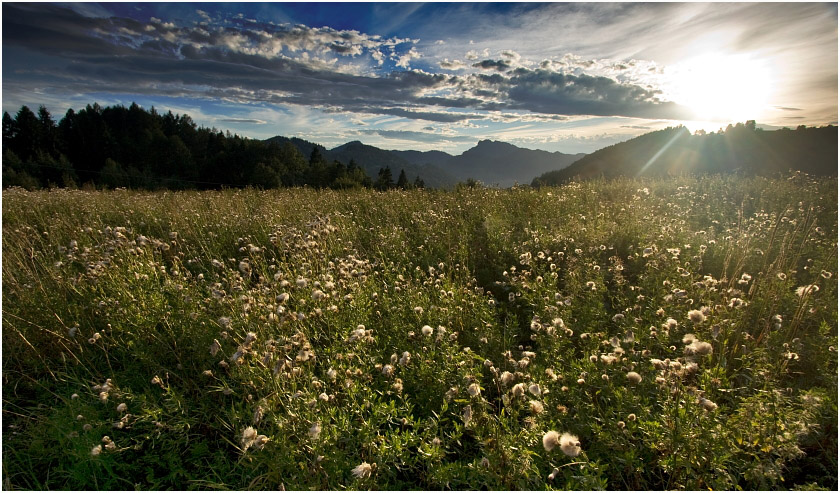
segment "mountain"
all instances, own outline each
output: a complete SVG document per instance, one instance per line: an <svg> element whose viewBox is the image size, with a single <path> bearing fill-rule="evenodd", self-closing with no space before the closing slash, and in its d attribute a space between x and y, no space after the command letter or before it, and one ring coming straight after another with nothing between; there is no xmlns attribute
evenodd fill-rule
<svg viewBox="0 0 840 493"><path fill-rule="evenodd" d="M737 172L760 175L769 175L797 170L816 175L837 175L838 143L838 131L836 126L789 129L766 131L756 127L754 121L727 127L726 131L716 133L693 135L684 127L669 128L646 134L624 142L607 147L586 156L564 169L548 172L534 179L532 185L556 185L575 179L587 179L601 176L609 178L620 176L662 176L701 173L722 173Z"/></svg>
<svg viewBox="0 0 840 493"><path fill-rule="evenodd" d="M450 160L453 156L443 151L425 151L407 150L403 151L397 150L393 150L389 152L401 157L410 163L420 165L429 164L437 166L445 166L446 162Z"/></svg>
<svg viewBox="0 0 840 493"><path fill-rule="evenodd" d="M471 178L486 184L507 187L517 183L527 183L536 175L567 166L585 155L524 149L507 143L487 140L480 141L476 146L457 156L440 151L385 150L357 141L353 141L328 150L322 146L300 139L277 136L268 140L282 144L291 141L307 159L314 147L318 147L320 152L328 162L337 161L347 164L352 160L372 178L376 177L380 168L390 167L395 178L403 168L411 181L418 175L429 188L447 188Z"/></svg>
<svg viewBox="0 0 840 493"><path fill-rule="evenodd" d="M458 179L472 178L489 185L497 185L503 187L511 186L516 183L528 183L535 176L548 171L563 168L582 158L586 154L566 154L559 152L552 152L524 149L507 143L487 140L482 140L474 147L457 156L450 159L446 164L446 169Z"/></svg>
<svg viewBox="0 0 840 493"><path fill-rule="evenodd" d="M328 151L325 155L330 161L337 160L346 164L352 159L367 172L369 176L375 178L380 168L390 167L395 180L401 170L405 170L407 176L413 181L414 177L419 176L429 188L445 188L453 186L457 181L454 177L439 167L430 164L411 162L394 151L385 150L356 141L351 141Z"/></svg>

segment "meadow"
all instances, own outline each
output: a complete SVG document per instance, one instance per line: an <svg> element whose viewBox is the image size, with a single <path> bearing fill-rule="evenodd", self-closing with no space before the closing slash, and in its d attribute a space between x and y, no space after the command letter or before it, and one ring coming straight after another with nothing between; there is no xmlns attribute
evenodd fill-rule
<svg viewBox="0 0 840 493"><path fill-rule="evenodd" d="M837 181L798 174L779 179L712 176L572 183L562 187L393 191L285 189L163 192L5 189L2 196L3 489L321 489L507 489L642 490L837 489Z"/></svg>

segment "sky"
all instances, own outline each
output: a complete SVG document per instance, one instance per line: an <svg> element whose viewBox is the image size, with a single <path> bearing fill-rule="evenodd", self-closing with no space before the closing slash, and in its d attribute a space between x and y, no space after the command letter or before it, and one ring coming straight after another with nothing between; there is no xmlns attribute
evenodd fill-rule
<svg viewBox="0 0 840 493"><path fill-rule="evenodd" d="M355 139L385 149L442 150L457 155L484 139L505 141L521 147L570 153L590 152L651 131L677 125L713 131L739 121L754 120L767 128L837 124L838 74L837 3L126 3L2 3L2 108L13 116L23 104L34 110L44 104L57 120L70 108L77 110L90 103L131 105L190 115L198 124L261 139L278 135L299 137L331 148Z"/></svg>

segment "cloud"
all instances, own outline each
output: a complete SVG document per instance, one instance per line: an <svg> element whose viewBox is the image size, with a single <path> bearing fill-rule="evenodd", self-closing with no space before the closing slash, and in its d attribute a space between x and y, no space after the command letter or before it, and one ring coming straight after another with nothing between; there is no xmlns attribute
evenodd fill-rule
<svg viewBox="0 0 840 493"><path fill-rule="evenodd" d="M351 30L260 22L240 16L217 21L211 26L199 24L179 25L155 17L149 23L123 17L93 18L56 5L32 4L3 4L4 73L9 74L8 67L26 68L30 74L16 74L11 85L4 81L4 97L26 89L27 84L48 93L102 94L138 94L218 100L249 104L298 105L319 108L328 112L351 112L397 116L409 119L452 123L485 118L492 119L504 112L510 118L528 118L529 114L552 118L570 115L626 116L648 118L679 118L686 115L677 105L660 100L660 94L630 81L583 73L582 68L599 66L599 62L569 55L535 69L514 65L522 57L510 49L501 51L503 59L476 61L471 66L479 71L462 75L449 75L409 69L411 63L424 57L412 39L374 35ZM444 59L440 68L462 68L463 62ZM478 52L470 51L467 60L478 60ZM450 111L455 108L471 112Z"/></svg>
<svg viewBox="0 0 840 493"><path fill-rule="evenodd" d="M451 135L429 132L424 132L405 130L364 129L359 131L360 134L369 135L375 135L390 139L407 140L429 143L442 142L452 142L473 143L479 140L475 137L460 135Z"/></svg>
<svg viewBox="0 0 840 493"><path fill-rule="evenodd" d="M219 122L239 124L254 124L261 125L269 123L264 120L257 119L243 118L223 118L218 120Z"/></svg>
<svg viewBox="0 0 840 493"><path fill-rule="evenodd" d="M459 60L454 60L450 61L448 58L444 58L444 60L438 62L439 67L444 69L451 70L459 70L465 68L467 65L463 62Z"/></svg>
<svg viewBox="0 0 840 493"><path fill-rule="evenodd" d="M509 62L504 60L483 60L483 61L473 64L472 67L479 68L486 70L491 70L504 71L510 68L511 66Z"/></svg>

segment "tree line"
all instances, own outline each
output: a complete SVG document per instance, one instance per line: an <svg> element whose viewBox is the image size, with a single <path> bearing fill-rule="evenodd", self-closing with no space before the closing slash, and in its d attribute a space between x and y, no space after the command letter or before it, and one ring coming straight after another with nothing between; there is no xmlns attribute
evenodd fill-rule
<svg viewBox="0 0 840 493"><path fill-rule="evenodd" d="M353 159L347 164L336 161L328 162L316 146L307 159L294 144L256 140L198 125L187 114L159 113L153 108L146 110L133 102L128 108L121 105L102 107L95 103L77 112L70 108L58 123L43 104L36 113L23 105L14 117L4 111L2 133L3 155L2 175L4 187L21 186L26 188L94 186L98 188L177 189L215 189L225 187L252 187L269 188L301 186L340 189L363 187L380 189L424 187L419 176L411 183L403 170L395 183L390 168L382 168L374 181Z"/></svg>
<svg viewBox="0 0 840 493"><path fill-rule="evenodd" d="M609 146L587 155L566 168L546 173L534 179L532 186L557 185L576 179L586 179L598 177L639 176L662 176L688 174L725 173L738 173L752 175L783 175L796 170L823 176L836 176L838 157L838 126L811 127L799 126L794 130L786 128L766 131L756 127L756 122L751 120L744 123L731 124L717 132L696 131L693 136L683 125L648 133L627 141Z"/></svg>

